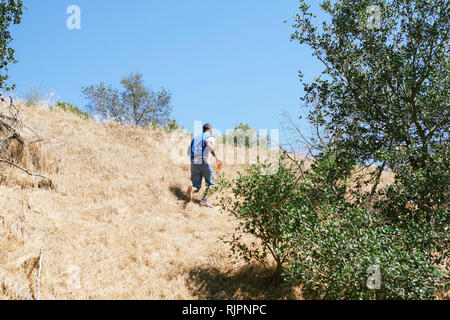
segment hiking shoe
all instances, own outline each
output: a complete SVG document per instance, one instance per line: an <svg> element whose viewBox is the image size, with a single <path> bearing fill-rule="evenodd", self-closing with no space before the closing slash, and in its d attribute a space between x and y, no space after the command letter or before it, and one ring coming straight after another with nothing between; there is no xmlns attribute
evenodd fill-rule
<svg viewBox="0 0 450 320"><path fill-rule="evenodd" d="M191 202L193 194L193 187L191 186L190 185L186 193L186 202L189 202L187 203Z"/></svg>
<svg viewBox="0 0 450 320"><path fill-rule="evenodd" d="M215 207L205 201L202 200L200 204L202 207L214 208Z"/></svg>

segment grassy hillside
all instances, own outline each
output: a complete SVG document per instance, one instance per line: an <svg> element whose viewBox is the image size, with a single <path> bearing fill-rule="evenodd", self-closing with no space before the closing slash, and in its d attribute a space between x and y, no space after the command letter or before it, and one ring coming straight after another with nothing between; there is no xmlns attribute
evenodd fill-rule
<svg viewBox="0 0 450 320"><path fill-rule="evenodd" d="M169 134L163 131L138 129L84 119L70 112L44 110L37 107L26 107L19 105L23 121L29 126L25 133L28 150L22 161L24 166L34 172L38 171L53 180L53 187L41 182L42 178L30 176L5 164L0 164L0 299L36 299L39 258L42 249L41 299L186 299L209 298L219 299L264 298L301 298L298 288L272 289L266 280L268 272L257 265L234 264L225 245L218 241L218 237L233 230L233 222L217 209L200 208L197 203L185 204L183 193L189 183L189 166L175 163L170 155L175 146L184 153L191 137L181 134ZM232 174L238 168L227 165L223 174ZM36 141L32 131L38 131L43 141Z"/></svg>

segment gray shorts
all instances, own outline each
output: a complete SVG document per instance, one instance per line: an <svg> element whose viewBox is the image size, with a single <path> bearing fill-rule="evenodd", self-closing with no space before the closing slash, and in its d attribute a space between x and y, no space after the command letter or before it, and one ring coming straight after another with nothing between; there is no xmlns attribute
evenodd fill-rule
<svg viewBox="0 0 450 320"><path fill-rule="evenodd" d="M210 164L206 163L200 164L195 164L191 163L191 177L192 183L194 187L200 189L202 186L203 177L205 179L207 186L211 188L215 186L214 177L214 173L213 169Z"/></svg>

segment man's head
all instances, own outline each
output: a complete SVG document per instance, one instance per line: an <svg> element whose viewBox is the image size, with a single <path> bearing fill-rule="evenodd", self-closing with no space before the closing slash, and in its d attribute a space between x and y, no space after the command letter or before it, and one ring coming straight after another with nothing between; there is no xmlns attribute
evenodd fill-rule
<svg viewBox="0 0 450 320"><path fill-rule="evenodd" d="M213 129L212 125L208 123L209 124L205 124L203 127L203 133L208 133L212 135L212 131Z"/></svg>

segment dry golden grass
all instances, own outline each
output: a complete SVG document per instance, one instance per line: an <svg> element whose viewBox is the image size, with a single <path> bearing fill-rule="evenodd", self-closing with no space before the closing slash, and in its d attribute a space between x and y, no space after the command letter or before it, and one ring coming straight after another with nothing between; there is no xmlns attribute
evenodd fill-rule
<svg viewBox="0 0 450 320"><path fill-rule="evenodd" d="M235 264L229 257L229 248L217 238L234 229L233 222L228 221L228 216L215 209L200 208L196 202L186 205L183 199L185 190L189 183L189 166L176 164L169 155L174 145L179 146L184 154L191 137L181 134L169 135L163 131L139 129L82 119L71 113L44 110L40 108L19 106L25 123L37 129L46 141L39 144L27 145L23 165L52 179L54 188L40 184L41 178L30 176L5 164L0 165L0 299L36 299L36 283L38 272L40 250L44 251L40 293L42 299L206 299L300 298L299 289L274 289L266 280L269 272L256 265ZM235 173L236 167L224 167L224 174Z"/></svg>

